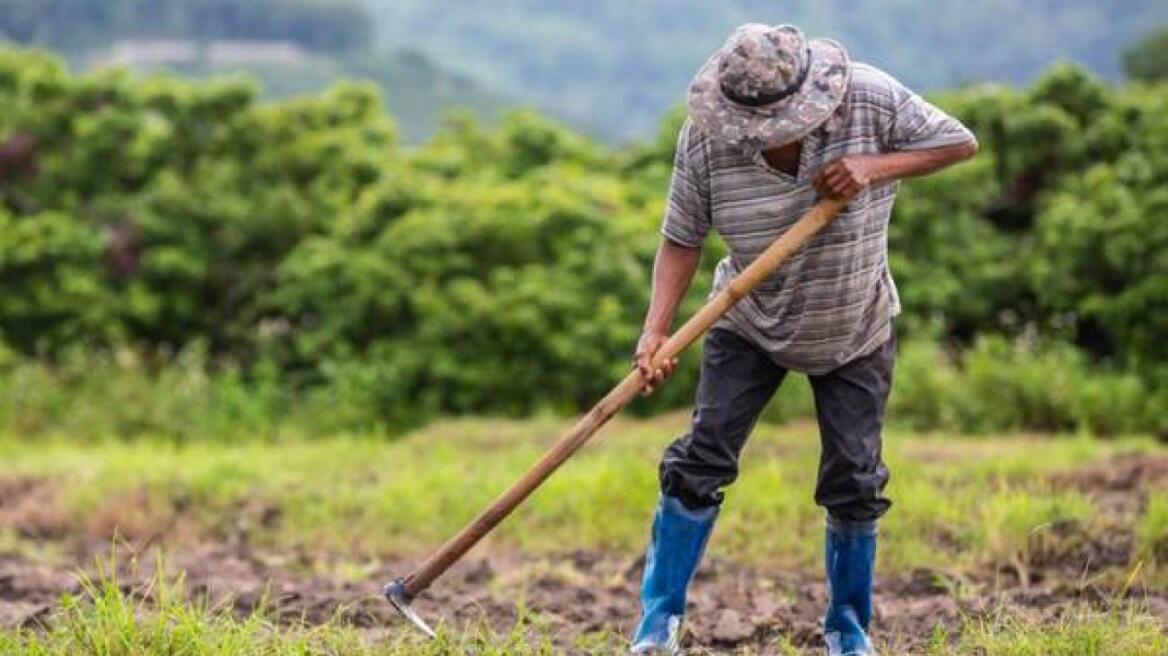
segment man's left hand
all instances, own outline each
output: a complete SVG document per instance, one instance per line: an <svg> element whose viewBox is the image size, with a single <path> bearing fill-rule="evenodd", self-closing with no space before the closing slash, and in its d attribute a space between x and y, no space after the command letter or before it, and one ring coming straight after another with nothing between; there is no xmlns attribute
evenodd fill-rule
<svg viewBox="0 0 1168 656"><path fill-rule="evenodd" d="M866 186L878 180L878 168L877 156L869 155L853 155L844 157L830 164L817 174L812 181L812 185L822 197L836 200L850 198Z"/></svg>

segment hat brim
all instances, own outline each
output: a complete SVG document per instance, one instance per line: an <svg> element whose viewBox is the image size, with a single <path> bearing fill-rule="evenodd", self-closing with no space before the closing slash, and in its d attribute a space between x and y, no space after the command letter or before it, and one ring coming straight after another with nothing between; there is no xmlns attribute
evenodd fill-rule
<svg viewBox="0 0 1168 656"><path fill-rule="evenodd" d="M721 49L706 62L693 79L688 91L687 106L690 117L701 132L717 140L761 149L775 147L798 141L822 124L836 111L845 96L850 78L850 62L845 49L837 42L827 39L808 40L810 52L810 67L807 77L799 91L783 100L757 108L732 102L722 91L719 79L720 62L725 51Z"/></svg>

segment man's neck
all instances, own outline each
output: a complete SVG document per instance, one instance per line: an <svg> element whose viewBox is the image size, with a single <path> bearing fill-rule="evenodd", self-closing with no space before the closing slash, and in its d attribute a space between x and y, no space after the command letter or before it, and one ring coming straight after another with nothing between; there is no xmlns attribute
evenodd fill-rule
<svg viewBox="0 0 1168 656"><path fill-rule="evenodd" d="M762 154L768 165L777 170L797 178L802 148L802 142L798 141L790 144L764 150Z"/></svg>

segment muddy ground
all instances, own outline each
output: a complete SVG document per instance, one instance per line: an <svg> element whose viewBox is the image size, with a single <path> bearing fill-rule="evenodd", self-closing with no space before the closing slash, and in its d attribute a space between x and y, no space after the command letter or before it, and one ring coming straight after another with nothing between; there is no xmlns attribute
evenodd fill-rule
<svg viewBox="0 0 1168 656"><path fill-rule="evenodd" d="M1103 610L1135 604L1168 624L1168 590L1146 588L1138 584L1119 595L1098 573L1126 571L1133 561L1134 536L1120 526L1103 533L1071 525L1055 527L1018 562L986 565L981 571L960 575L923 570L877 580L875 636L890 653L908 653L928 639L935 625L956 629L963 620L1006 610L1051 623L1084 604ZM425 618L445 618L457 627L482 622L505 634L515 626L517 601L530 610L524 620L534 633L549 634L568 654L577 635L609 631L627 634L636 612L636 593L642 562L625 554L578 552L547 558L494 554L461 563L414 604ZM309 574L314 564L308 556L263 554L241 539L204 543L164 539L167 571L185 573L186 592L244 616L261 606L283 622L317 624L336 619L363 629L374 638L405 629L386 602L376 595L377 584L409 569L413 562L390 558L370 571L362 583ZM700 569L691 597L689 653L732 653L751 648L764 651L783 637L805 648L822 645L819 619L825 602L822 581L818 574L752 569L714 558ZM60 524L29 510L28 503L43 507L44 491L36 481L8 481L0 483L0 526L24 537L27 544L52 544L56 557L42 557L33 552L0 554L0 625L36 628L52 621L52 609L63 593L79 591L80 570L109 550L109 544L95 535L78 538L60 534ZM1146 503L1146 490L1168 484L1168 458L1127 457L1056 479L1056 484L1079 487L1093 496L1100 507L1127 515ZM155 570L154 549L132 544L122 549L119 580L128 591L138 590ZM127 562L133 549L141 550L136 575Z"/></svg>

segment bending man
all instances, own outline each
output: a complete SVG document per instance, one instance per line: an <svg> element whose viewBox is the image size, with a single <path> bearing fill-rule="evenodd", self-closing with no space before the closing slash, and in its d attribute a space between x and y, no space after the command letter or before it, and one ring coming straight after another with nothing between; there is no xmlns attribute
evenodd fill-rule
<svg viewBox="0 0 1168 656"><path fill-rule="evenodd" d="M660 491L642 589L642 615L633 640L633 653L677 653L687 588L703 552L727 487L737 476L739 454L759 414L790 369L806 373L813 387L822 447L814 499L826 510L826 573L830 596L823 629L829 655L874 654L868 634L877 522L891 506L883 491L889 475L881 456L881 430L896 354L893 320L901 308L887 262L887 227L899 179L931 173L975 155L977 142L966 128L875 67L850 61L842 46L830 40L808 40L797 27L750 24L738 28L697 74L688 90L688 118L680 132L661 244L654 268L652 298L634 360L648 380L647 392L672 372L674 362L650 371L651 356L663 344L698 265L703 240L712 228L727 242L729 254L716 268L715 291L736 275L822 197L854 197L839 217L765 282L737 303L707 336L691 426L666 451L660 465Z"/></svg>

